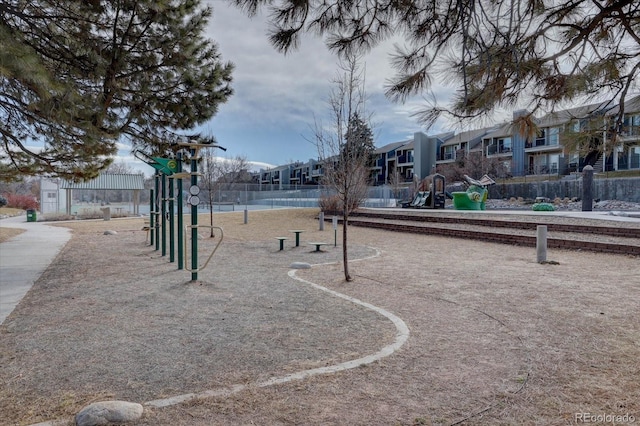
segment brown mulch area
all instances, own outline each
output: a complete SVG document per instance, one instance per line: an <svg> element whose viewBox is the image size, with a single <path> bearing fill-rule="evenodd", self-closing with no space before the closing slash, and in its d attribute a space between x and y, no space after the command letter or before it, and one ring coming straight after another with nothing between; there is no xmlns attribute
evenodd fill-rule
<svg viewBox="0 0 640 426"><path fill-rule="evenodd" d="M350 370L269 387L255 387L255 383L303 370L338 363L368 355L393 342L396 327L380 315L287 277L291 262L326 263L341 260L340 243L316 254L306 241L334 242L330 223L319 232L315 210L277 210L250 213L249 225L242 224L242 212L215 215L216 224L225 228L225 237L210 266L199 274L198 283L146 244L141 219L63 224L73 229L73 238L0 328L0 424L13 425L69 417L91 401L121 399L138 402L242 384L249 388L230 396L201 399L161 409L147 407L139 425L340 424L571 424L578 412L640 416L640 322L640 270L638 258L570 251L549 251L549 257L560 265L541 265L535 262L535 249L350 227L350 259L366 258L381 250L381 256L351 263L354 282L344 283L341 264L316 266L296 272L297 276L388 310L404 320L410 330L409 340L399 351L375 363ZM203 253L212 248L215 241L202 229L199 244ZM293 248L291 229L305 229L300 247ZM278 251L277 235L290 237L283 252ZM117 230L118 235L103 235L107 229Z"/></svg>

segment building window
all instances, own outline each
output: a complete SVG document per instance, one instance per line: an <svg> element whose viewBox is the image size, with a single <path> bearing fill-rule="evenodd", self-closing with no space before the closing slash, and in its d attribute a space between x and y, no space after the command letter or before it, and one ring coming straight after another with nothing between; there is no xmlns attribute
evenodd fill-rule
<svg viewBox="0 0 640 426"><path fill-rule="evenodd" d="M640 169L640 147L632 147L630 153L630 168L633 169Z"/></svg>
<svg viewBox="0 0 640 426"><path fill-rule="evenodd" d="M559 138L560 128L558 127L553 127L549 129L548 141L548 145L551 146L557 146L559 143Z"/></svg>
<svg viewBox="0 0 640 426"><path fill-rule="evenodd" d="M636 136L640 135L640 114L633 114L635 115L626 116L624 120L624 127L623 134L627 136Z"/></svg>
<svg viewBox="0 0 640 426"><path fill-rule="evenodd" d="M558 164L559 166L559 154L550 154L549 157L549 171L547 171L551 174L558 174L559 169Z"/></svg>
<svg viewBox="0 0 640 426"><path fill-rule="evenodd" d="M499 153L504 153L511 152L512 150L512 143L511 138L501 138L499 139L498 140L498 149Z"/></svg>
<svg viewBox="0 0 640 426"><path fill-rule="evenodd" d="M455 146L445 146L444 149L444 154L443 158L444 160L448 160L455 159Z"/></svg>

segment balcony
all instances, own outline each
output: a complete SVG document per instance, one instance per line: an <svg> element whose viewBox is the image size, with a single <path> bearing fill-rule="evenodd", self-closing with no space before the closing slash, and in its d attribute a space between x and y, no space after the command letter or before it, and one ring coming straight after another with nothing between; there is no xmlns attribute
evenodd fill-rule
<svg viewBox="0 0 640 426"><path fill-rule="evenodd" d="M632 127L627 127L623 129L620 133L620 137L623 142L637 141L640 140L640 126L634 126Z"/></svg>
<svg viewBox="0 0 640 426"><path fill-rule="evenodd" d="M545 138L538 138L533 141L527 141L525 144L525 150L530 152L559 148L559 142L557 137L550 139L549 141Z"/></svg>
<svg viewBox="0 0 640 426"><path fill-rule="evenodd" d="M528 168L527 173L529 175L550 175L548 174L556 175L559 173L558 164L556 163L549 164L542 164L538 165Z"/></svg>
<svg viewBox="0 0 640 426"><path fill-rule="evenodd" d="M455 158L455 152L445 152L442 159L445 160L454 160Z"/></svg>
<svg viewBox="0 0 640 426"><path fill-rule="evenodd" d="M500 146L496 144L492 144L487 146L487 156L511 154L513 149L509 146L505 147L506 146Z"/></svg>

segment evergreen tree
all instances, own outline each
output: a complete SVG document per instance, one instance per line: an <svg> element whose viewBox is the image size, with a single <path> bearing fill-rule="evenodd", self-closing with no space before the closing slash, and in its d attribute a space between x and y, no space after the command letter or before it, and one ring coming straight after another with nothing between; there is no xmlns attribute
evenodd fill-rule
<svg viewBox="0 0 640 426"><path fill-rule="evenodd" d="M2 138L0 177L15 173L47 173L74 179L91 178L109 164L108 156L116 153L116 141L123 140L150 152L165 153L176 131L190 129L212 117L232 93L230 86L232 65L222 62L215 44L202 36L212 11L197 0L104 0L82 1L44 0L23 1L15 0L0 5L0 40L15 47L0 68L0 84L5 88L0 95L0 130ZM45 148L39 152L26 148L25 140L45 142Z"/></svg>
<svg viewBox="0 0 640 426"><path fill-rule="evenodd" d="M373 133L369 125L355 112L349 120L349 124L345 134L342 158L347 161L354 160L358 162L363 162L367 165L371 165L373 152L375 149L373 137Z"/></svg>
<svg viewBox="0 0 640 426"><path fill-rule="evenodd" d="M297 47L303 32L322 35L330 48L341 54L366 51L392 37L400 38L392 62L397 72L387 87L387 94L392 100L403 101L412 95L428 94L435 77L459 89L449 105L428 105L417 115L424 123L431 124L446 111L461 119L488 115L498 107L527 108L532 114L538 110L552 110L568 102L588 103L593 96L623 105L628 93L636 88L640 71L640 3L636 0L579 0L567 1L533 0L520 1L488 0L451 1L447 0L363 0L359 1L347 0L233 0L237 5L252 15L261 7L268 9L272 28L270 39L275 47L284 52ZM535 125L531 115L524 115L516 121L524 135L535 134ZM615 129L622 128L624 113L622 108L616 115Z"/></svg>

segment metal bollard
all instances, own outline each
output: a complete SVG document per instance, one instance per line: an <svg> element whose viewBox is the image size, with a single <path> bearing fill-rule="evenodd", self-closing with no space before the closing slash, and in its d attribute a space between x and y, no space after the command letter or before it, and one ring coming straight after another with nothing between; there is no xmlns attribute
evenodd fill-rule
<svg viewBox="0 0 640 426"><path fill-rule="evenodd" d="M547 225L538 225L537 228L536 251L537 255L537 262L540 263L546 262L547 258Z"/></svg>
<svg viewBox="0 0 640 426"><path fill-rule="evenodd" d="M592 211L593 201L593 182L594 170L592 166L588 165L583 168L582 191L582 211Z"/></svg>

